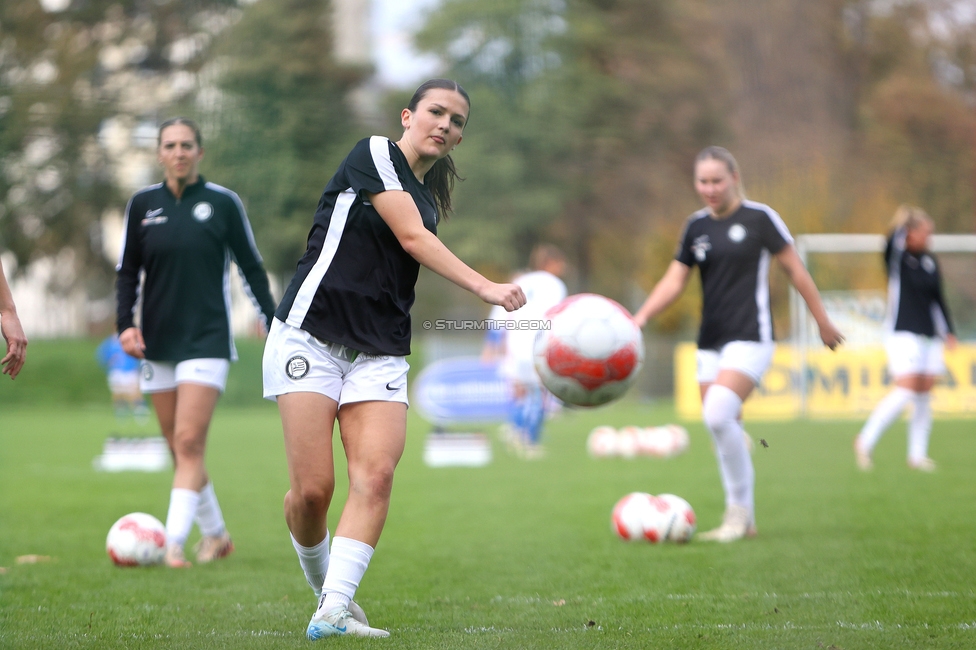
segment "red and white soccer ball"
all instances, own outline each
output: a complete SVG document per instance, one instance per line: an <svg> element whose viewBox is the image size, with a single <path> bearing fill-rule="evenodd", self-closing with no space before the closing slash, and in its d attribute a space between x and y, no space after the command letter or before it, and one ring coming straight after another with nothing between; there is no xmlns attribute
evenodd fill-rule
<svg viewBox="0 0 976 650"><path fill-rule="evenodd" d="M588 452L592 457L599 458L606 458L617 454L617 432L615 428L603 425L595 427L588 436L587 441L587 448Z"/></svg>
<svg viewBox="0 0 976 650"><path fill-rule="evenodd" d="M161 522L152 515L137 512L123 516L111 527L106 540L106 550L114 565L125 567L154 565L162 563L165 553L165 528Z"/></svg>
<svg viewBox="0 0 976 650"><path fill-rule="evenodd" d="M611 528L617 536L626 541L642 541L653 543L665 541L671 528L675 514L667 503L650 494L641 492L633 492L620 499L614 506L611 517Z"/></svg>
<svg viewBox="0 0 976 650"><path fill-rule="evenodd" d="M534 347L534 363L541 380L547 389L564 402L580 406L599 406L620 397L630 387L642 365L644 357L644 346L641 332L626 309L614 301L595 294L577 294L567 298L545 313L550 320L550 329L541 331L536 339Z"/></svg>
<svg viewBox="0 0 976 650"><path fill-rule="evenodd" d="M657 498L667 504L675 516L667 536L667 540L676 543L688 543L696 531L696 516L690 504L684 499L673 494L660 494Z"/></svg>

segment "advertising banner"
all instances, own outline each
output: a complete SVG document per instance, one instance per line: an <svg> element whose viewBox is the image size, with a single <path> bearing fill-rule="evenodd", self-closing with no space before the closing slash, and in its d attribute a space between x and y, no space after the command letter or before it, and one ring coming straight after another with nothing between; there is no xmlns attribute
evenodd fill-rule
<svg viewBox="0 0 976 650"><path fill-rule="evenodd" d="M891 388L891 378L887 369L887 358L882 345L852 349L839 348L835 353L825 349L807 351L805 360L800 351L789 345L777 345L772 363L763 380L744 405L743 414L745 418L755 420L791 419L795 417L860 419L866 417ZM959 344L955 350L945 352L946 374L932 391L932 408L935 417L970 417L976 414L976 344ZM696 376L696 347L694 343L682 343L675 349L675 398L677 411L682 418L696 419L701 417L700 392Z"/></svg>

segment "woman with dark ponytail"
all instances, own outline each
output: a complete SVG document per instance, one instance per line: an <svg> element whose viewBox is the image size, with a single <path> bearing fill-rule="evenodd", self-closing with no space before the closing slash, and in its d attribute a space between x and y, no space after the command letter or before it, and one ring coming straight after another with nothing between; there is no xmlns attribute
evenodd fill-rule
<svg viewBox="0 0 976 650"><path fill-rule="evenodd" d="M305 632L310 639L339 635L386 637L389 632L368 626L364 612L352 600L371 559L388 513L394 470L403 452L406 434L407 376L411 331L410 310L421 264L490 303L514 311L526 302L518 285L491 283L452 254L436 236L437 223L451 211L451 189L458 176L449 154L460 143L470 108L469 96L455 81L436 79L423 83L401 114L403 136L396 142L377 135L360 141L339 167L320 199L304 254L276 312L264 353L264 395L277 401L282 421L291 487L284 500L285 517L303 572L320 602ZM332 438L336 419L348 465L349 495L336 525L331 547L327 517L335 486Z"/></svg>

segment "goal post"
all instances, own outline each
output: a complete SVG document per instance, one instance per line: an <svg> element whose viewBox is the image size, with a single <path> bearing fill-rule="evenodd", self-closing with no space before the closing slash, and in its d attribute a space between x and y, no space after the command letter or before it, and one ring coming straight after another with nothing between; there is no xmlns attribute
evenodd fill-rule
<svg viewBox="0 0 976 650"><path fill-rule="evenodd" d="M882 344L887 295L886 286L866 290L843 287L836 289L818 284L829 316L849 338L844 350L861 349ZM809 373L808 358L822 348L818 330L801 296L791 284L790 295L791 345L797 354L799 365L797 376L797 387L800 415L808 416ZM798 235L795 239L796 249L805 266L809 268L811 255L824 254L870 254L879 256L878 267L882 267L880 256L884 251L886 236L878 234L850 234L831 233ZM932 252L938 254L976 253L976 234L937 234L932 236L930 243ZM971 285L971 276L967 270L958 281ZM972 315L954 314L959 329L960 315L965 321Z"/></svg>

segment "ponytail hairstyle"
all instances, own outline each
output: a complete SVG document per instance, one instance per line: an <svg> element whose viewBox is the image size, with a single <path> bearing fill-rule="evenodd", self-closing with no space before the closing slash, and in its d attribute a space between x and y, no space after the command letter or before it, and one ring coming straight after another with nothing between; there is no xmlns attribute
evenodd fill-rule
<svg viewBox="0 0 976 650"><path fill-rule="evenodd" d="M738 163L732 154L725 148L718 146L708 146L700 152L695 159L695 165L704 160L713 159L724 163L731 174L737 177L736 186L737 194L740 200L746 200L746 195L742 181L742 174Z"/></svg>
<svg viewBox="0 0 976 650"><path fill-rule="evenodd" d="M449 155L436 161L433 166L424 177L424 182L434 197L438 212L438 220L447 219L452 209L451 195L456 180L464 180L457 172L452 157ZM457 92L463 97L470 108L471 102L467 93L456 81L440 78L425 81L414 93L407 107L412 112L416 111L419 103L431 89L444 89Z"/></svg>
<svg viewBox="0 0 976 650"><path fill-rule="evenodd" d="M198 147L202 149L202 134L198 125L192 120L186 117L178 116L167 120L160 124L157 137L157 147L161 145L161 136L163 131L167 128L174 125L183 125L188 127L193 131L195 140Z"/></svg>
<svg viewBox="0 0 976 650"><path fill-rule="evenodd" d="M906 204L902 204L896 210L890 224L892 232L893 231L903 228L907 231L913 230L926 223L931 223L932 219L924 210L918 207Z"/></svg>

